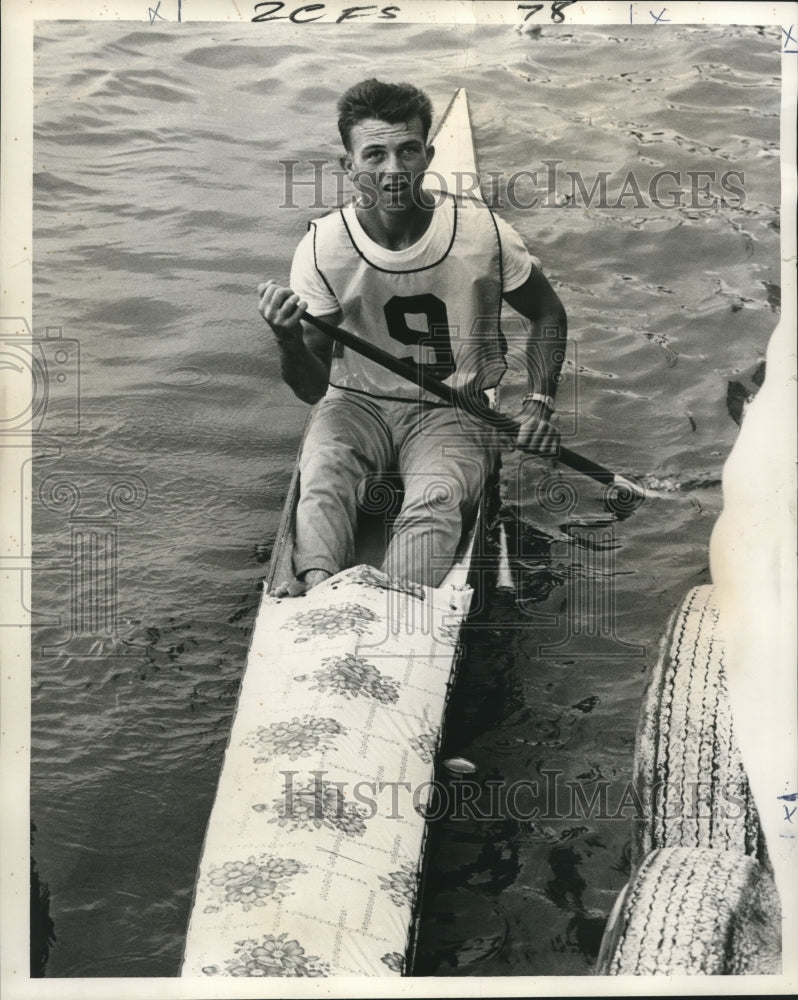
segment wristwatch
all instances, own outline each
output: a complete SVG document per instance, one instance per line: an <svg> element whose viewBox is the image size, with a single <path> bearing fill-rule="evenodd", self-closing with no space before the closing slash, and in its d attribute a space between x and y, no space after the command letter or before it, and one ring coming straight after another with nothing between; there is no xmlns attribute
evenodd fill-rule
<svg viewBox="0 0 798 1000"><path fill-rule="evenodd" d="M555 408L555 403L552 396L534 392L531 392L524 395L521 403L525 404L528 402L539 402L544 404L548 410L553 412Z"/></svg>

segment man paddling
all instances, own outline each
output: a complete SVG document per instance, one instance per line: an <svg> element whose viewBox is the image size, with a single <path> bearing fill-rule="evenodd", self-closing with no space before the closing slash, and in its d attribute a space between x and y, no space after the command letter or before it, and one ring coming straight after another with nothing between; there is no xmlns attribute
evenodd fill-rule
<svg viewBox="0 0 798 1000"><path fill-rule="evenodd" d="M338 102L338 125L345 151L340 161L357 193L351 205L314 221L295 253L289 288L271 280L259 285L259 311L276 336L284 379L300 399L317 406L300 458L300 497L296 515L295 580L281 585L276 593L299 594L353 563L358 489L368 476L396 468L403 479L404 498L381 569L390 576L436 587L450 568L463 532L479 503L485 480L498 461L498 435L475 419L442 403L434 396L349 349L335 349L332 341L302 318L307 311L347 330L472 395L496 384L503 373L505 343L499 325L502 299L526 318L530 384L517 441L523 449L547 454L555 448L559 437L550 420L566 332L566 317L562 304L516 232L476 198L432 196L421 184L435 150L426 143L433 113L428 97L414 86L367 80L349 89Z"/></svg>

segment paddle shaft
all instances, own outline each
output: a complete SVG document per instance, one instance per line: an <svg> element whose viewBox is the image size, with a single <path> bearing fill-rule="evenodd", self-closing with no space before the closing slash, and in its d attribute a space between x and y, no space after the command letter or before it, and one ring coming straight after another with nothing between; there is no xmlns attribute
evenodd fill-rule
<svg viewBox="0 0 798 1000"><path fill-rule="evenodd" d="M518 422L492 409L484 403L478 395L466 396L420 367L413 366L355 335L306 312L301 318L334 340L426 390L439 398L502 431L516 437L520 426ZM629 480L565 447L560 444L557 456L563 463L603 484L612 484L638 495L641 493L640 488Z"/></svg>

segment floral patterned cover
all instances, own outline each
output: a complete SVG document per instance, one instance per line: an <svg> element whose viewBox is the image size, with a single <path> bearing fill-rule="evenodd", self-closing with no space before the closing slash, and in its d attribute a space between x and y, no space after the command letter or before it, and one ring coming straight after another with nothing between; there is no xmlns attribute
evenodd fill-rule
<svg viewBox="0 0 798 1000"><path fill-rule="evenodd" d="M471 600L471 589L398 586L372 567L362 566L340 573L301 598L263 598L203 851L182 970L182 976L379 976L402 975L415 901L433 769L460 626Z"/></svg>

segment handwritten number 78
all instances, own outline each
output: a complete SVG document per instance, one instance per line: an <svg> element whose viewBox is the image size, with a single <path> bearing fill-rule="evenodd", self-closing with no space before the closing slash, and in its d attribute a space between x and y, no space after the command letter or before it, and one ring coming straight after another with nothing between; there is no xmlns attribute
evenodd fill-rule
<svg viewBox="0 0 798 1000"><path fill-rule="evenodd" d="M551 3L551 20L556 23L562 23L564 20L563 10L572 5L577 0L558 0L558 2ZM527 3L520 3L516 6L518 10L527 11L524 22L528 21L538 13L545 8L546 4L540 3L529 4Z"/></svg>

